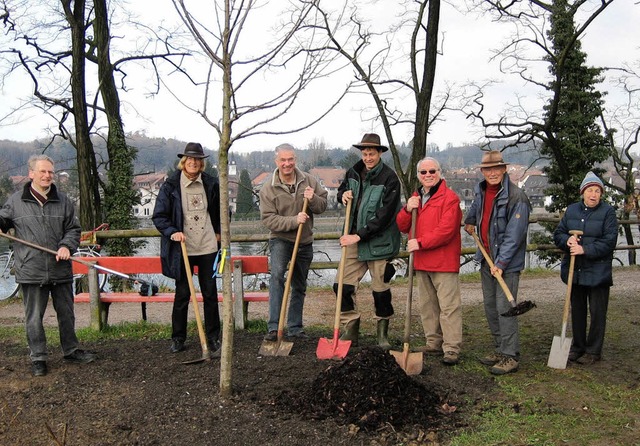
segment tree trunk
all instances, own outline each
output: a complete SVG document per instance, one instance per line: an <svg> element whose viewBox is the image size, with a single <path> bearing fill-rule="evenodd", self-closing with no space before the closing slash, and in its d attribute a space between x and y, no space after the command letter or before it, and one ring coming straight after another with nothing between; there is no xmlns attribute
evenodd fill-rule
<svg viewBox="0 0 640 446"><path fill-rule="evenodd" d="M73 10L71 10L71 0L63 0L62 3L67 21L70 25L72 40L72 61L71 84L75 133L75 146L77 153L77 160L80 204L79 209L79 217L82 228L89 230L97 226L98 217L100 213L100 197L97 180L98 175L94 151L90 136L87 113L85 74L85 0L78 0L73 2Z"/></svg>
<svg viewBox="0 0 640 446"><path fill-rule="evenodd" d="M231 114L232 110L232 68L230 48L230 16L231 12L229 1L225 0L225 27L222 37L222 56L221 64L223 79L223 89L221 127L219 146L220 213L221 225L221 248L230 253L231 238L230 229L229 205L228 156L231 146L232 124ZM234 321L232 295L232 274L229 262L225 262L226 267L223 272L223 336L220 371L220 392L222 397L230 397L232 393L233 338L234 330Z"/></svg>
<svg viewBox="0 0 640 446"><path fill-rule="evenodd" d="M416 98L416 119L414 129L413 148L406 174L409 175L405 191L405 198L409 198L420 184L415 173L415 169L419 161L425 157L427 144L427 134L429 127L429 117L438 56L437 51L440 5L440 0L429 0L428 5L428 12L424 56L424 63L420 85ZM413 51L411 63L415 66L419 51ZM420 17L416 26L421 26ZM415 79L416 84L419 79Z"/></svg>
<svg viewBox="0 0 640 446"><path fill-rule="evenodd" d="M120 104L118 90L115 83L113 66L110 61L110 37L108 11L105 0L94 0L95 12L94 29L97 53L100 91L108 123L107 151L109 155L107 177L108 181L105 190L105 197L106 219L113 229L133 229L133 217L132 210L137 201L137 194L132 190L133 176L133 166L136 156L136 150L127 145L120 112ZM109 242L108 248L111 255L121 255L125 256L133 254L133 246L129 239Z"/></svg>

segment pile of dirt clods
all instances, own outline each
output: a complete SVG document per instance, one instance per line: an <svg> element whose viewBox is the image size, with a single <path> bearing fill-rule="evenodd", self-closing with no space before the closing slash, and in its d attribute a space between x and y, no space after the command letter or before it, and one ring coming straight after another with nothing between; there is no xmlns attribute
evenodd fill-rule
<svg viewBox="0 0 640 446"><path fill-rule="evenodd" d="M442 415L440 408L441 398L435 388L431 389L409 377L396 362L393 356L378 347L369 347L349 356L341 362L332 364L315 379L309 387L300 388L281 394L276 403L308 418L315 419L333 418L338 424L355 425L366 431L376 431L382 427L392 425L396 430L411 424L433 429Z"/></svg>

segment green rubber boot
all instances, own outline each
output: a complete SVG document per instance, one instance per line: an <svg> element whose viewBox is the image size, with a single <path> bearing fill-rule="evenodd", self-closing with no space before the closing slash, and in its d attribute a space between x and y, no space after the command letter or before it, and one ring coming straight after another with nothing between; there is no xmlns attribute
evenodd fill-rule
<svg viewBox="0 0 640 446"><path fill-rule="evenodd" d="M389 343L388 336L389 319L380 319L377 323L377 338L378 344L383 350L387 351L391 349L391 344Z"/></svg>
<svg viewBox="0 0 640 446"><path fill-rule="evenodd" d="M360 323L360 318L351 321L346 324L345 331L339 339L344 341L347 340L351 341L351 346L358 346L359 331Z"/></svg>

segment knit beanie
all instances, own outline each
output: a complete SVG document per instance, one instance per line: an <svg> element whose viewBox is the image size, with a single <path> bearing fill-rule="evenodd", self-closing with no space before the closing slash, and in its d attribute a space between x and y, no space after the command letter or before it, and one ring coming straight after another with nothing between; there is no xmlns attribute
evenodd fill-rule
<svg viewBox="0 0 640 446"><path fill-rule="evenodd" d="M593 172L589 171L586 175L582 182L580 186L580 193L581 195L585 192L583 191L590 186L596 185L600 187L602 192L604 192L604 184Z"/></svg>

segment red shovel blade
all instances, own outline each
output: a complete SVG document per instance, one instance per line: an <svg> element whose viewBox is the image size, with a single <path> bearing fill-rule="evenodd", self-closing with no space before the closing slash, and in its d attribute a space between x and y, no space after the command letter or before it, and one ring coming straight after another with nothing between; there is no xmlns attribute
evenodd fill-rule
<svg viewBox="0 0 640 446"><path fill-rule="evenodd" d="M323 360L331 359L336 360L341 360L345 358L351 345L351 340L339 340L337 330L335 330L333 339L321 338L319 340L316 352L317 358Z"/></svg>

